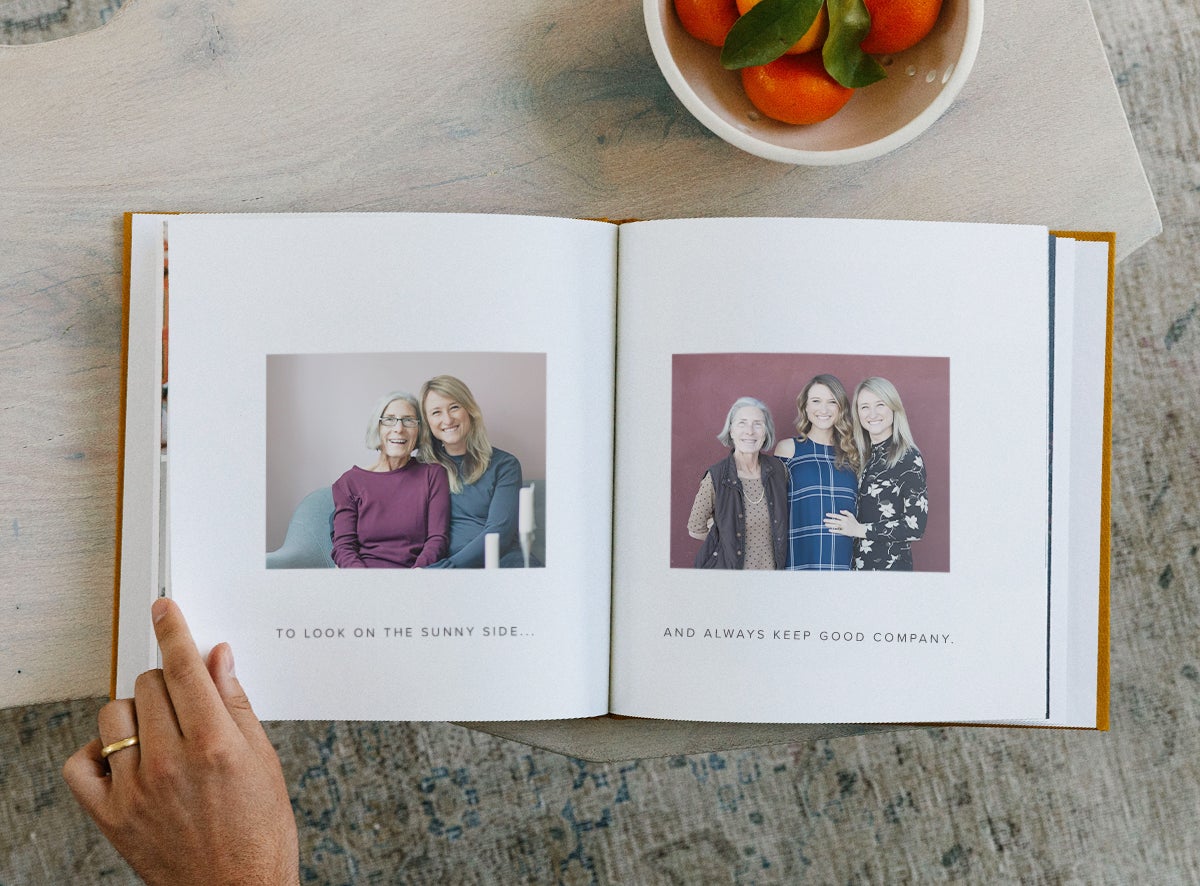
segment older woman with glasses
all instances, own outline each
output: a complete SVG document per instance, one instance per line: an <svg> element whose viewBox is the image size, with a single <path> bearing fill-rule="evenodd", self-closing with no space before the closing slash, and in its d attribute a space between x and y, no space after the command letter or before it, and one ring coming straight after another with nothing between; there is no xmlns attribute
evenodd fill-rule
<svg viewBox="0 0 1200 886"><path fill-rule="evenodd" d="M429 566L444 556L449 538L450 504L448 477L440 466L421 463L412 457L418 438L420 423L418 402L411 393L395 391L382 396L371 413L366 432L366 448L378 451L378 458L371 467L354 466L333 484L333 559L340 568L411 568Z"/></svg>

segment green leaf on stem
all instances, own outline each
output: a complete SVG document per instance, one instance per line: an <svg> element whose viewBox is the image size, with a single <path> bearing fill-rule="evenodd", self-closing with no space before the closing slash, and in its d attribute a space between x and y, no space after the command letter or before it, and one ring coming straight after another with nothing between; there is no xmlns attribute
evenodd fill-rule
<svg viewBox="0 0 1200 886"><path fill-rule="evenodd" d="M871 21L869 12L862 0L827 0L829 23L829 33L821 52L826 70L842 86L853 88L866 86L885 78L887 73L876 60L862 51L860 45L870 29Z"/></svg>
<svg viewBox="0 0 1200 886"><path fill-rule="evenodd" d="M824 0L762 0L738 19L727 35L721 54L721 64L729 70L766 64L780 57L807 32L815 20Z"/></svg>

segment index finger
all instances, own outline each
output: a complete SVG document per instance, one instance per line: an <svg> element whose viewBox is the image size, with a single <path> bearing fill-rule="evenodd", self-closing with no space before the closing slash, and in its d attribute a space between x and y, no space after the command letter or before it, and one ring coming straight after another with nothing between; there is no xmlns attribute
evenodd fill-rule
<svg viewBox="0 0 1200 886"><path fill-rule="evenodd" d="M152 605L152 616L156 636L162 655L162 667L163 677L182 733L185 738L195 735L198 731L229 720L228 714L205 663L197 648L180 608L169 598L160 598Z"/></svg>

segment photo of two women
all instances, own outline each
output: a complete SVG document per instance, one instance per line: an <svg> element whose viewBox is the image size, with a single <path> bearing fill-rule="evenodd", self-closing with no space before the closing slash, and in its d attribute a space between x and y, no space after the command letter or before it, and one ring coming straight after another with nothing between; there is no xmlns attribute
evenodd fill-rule
<svg viewBox="0 0 1200 886"><path fill-rule="evenodd" d="M399 353L391 354L269 355L267 361L266 568L464 568L541 566L544 562L543 528L535 513L544 491L546 451L545 354L472 353Z"/></svg>
<svg viewBox="0 0 1200 886"><path fill-rule="evenodd" d="M671 567L747 570L836 571L949 571L949 361L943 358L762 354L675 355L673 359Z"/></svg>

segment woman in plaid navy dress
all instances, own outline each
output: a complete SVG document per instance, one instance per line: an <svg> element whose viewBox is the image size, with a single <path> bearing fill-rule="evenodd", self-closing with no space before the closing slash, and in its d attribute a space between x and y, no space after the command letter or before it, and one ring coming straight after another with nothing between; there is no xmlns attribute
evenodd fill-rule
<svg viewBox="0 0 1200 886"><path fill-rule="evenodd" d="M848 571L851 567L853 539L831 533L825 524L826 514L846 510L854 514L857 499L859 454L855 445L848 400L844 386L834 375L821 374L810 380L797 397L797 436L781 441L774 454L783 459L790 473L789 500L790 520L788 570Z"/></svg>

